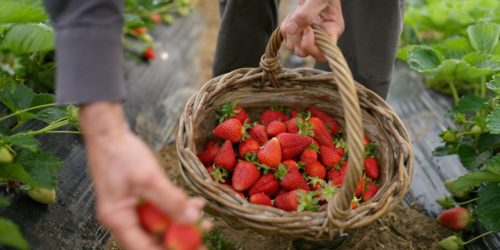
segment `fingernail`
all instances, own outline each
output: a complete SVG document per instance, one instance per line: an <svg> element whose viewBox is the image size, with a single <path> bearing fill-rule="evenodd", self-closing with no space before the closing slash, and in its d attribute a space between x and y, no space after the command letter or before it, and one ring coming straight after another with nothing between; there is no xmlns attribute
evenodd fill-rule
<svg viewBox="0 0 500 250"><path fill-rule="evenodd" d="M308 29L304 30L302 38L302 40L305 40L307 37L308 31L306 30Z"/></svg>
<svg viewBox="0 0 500 250"><path fill-rule="evenodd" d="M297 32L298 28L298 24L296 22L292 21L291 20L287 26L288 33L289 31L291 34L295 34Z"/></svg>

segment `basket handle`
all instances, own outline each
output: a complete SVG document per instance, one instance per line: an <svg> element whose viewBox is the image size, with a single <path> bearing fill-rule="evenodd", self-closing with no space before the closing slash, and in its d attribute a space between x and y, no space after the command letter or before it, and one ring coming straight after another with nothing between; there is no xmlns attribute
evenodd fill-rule
<svg viewBox="0 0 500 250"><path fill-rule="evenodd" d="M360 104L357 93L352 74L342 52L321 27L315 24L311 24L315 35L316 44L326 57L329 65L333 72L335 82L337 83L343 105L346 131L348 141L349 165L344 183L340 191L328 205L328 213L339 219L347 218L350 214L352 201L364 167L363 161L365 148L363 142L363 138L364 132L362 122ZM275 71L281 69L278 53L280 47L283 40L279 26L274 32L271 37L265 53L261 59L260 66L264 70L263 83L266 76L275 89L281 87L276 79Z"/></svg>

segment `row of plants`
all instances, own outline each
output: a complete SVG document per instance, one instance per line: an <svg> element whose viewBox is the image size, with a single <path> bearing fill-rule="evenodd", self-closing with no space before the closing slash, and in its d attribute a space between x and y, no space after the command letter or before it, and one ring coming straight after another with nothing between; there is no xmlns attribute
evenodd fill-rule
<svg viewBox="0 0 500 250"><path fill-rule="evenodd" d="M500 1L480 0L453 1L449 0L410 1L405 18L405 26L401 41L403 46L398 52L398 58L405 60L412 69L424 74L427 86L433 89L453 96L456 104L444 115L456 123L456 128L448 128L440 134L443 145L436 148L432 155L439 156L458 155L461 164L471 172L458 178L446 181L445 185L452 195L436 199L445 211L438 217L438 221L458 231L475 231L472 222L478 221L489 231L465 242L459 233L441 241L439 245L446 249L460 249L476 239L500 231L500 154L500 111L497 107L500 100L500 24Z"/></svg>
<svg viewBox="0 0 500 250"><path fill-rule="evenodd" d="M41 134L68 133L81 134L78 126L79 108L74 106L56 106L54 95L54 87L56 63L54 53L55 44L53 23L49 19L41 0L0 0L0 101L10 112L0 114L0 176L0 188L8 192L18 188L25 190L30 197L41 203L50 204L56 201L57 176L56 169L64 167L64 163L49 152L42 152L36 137ZM153 38L146 32L162 21L170 25L174 20L173 14L185 15L193 8L190 0L125 0L125 24L123 28L123 39L125 47L124 55L140 60L155 58ZM28 249L29 245L22 235L18 225L12 221L0 216L0 244L21 249ZM23 130L21 125L36 120L46 123L43 128L36 130ZM10 206L10 202L0 196L0 206L6 207Z"/></svg>

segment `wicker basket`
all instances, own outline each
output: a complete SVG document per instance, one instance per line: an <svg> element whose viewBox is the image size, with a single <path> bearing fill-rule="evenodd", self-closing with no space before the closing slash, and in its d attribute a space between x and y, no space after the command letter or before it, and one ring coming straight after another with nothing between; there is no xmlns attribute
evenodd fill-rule
<svg viewBox="0 0 500 250"><path fill-rule="evenodd" d="M372 91L355 82L340 49L334 44L323 30L314 24L316 43L325 55L333 72L302 68L296 69L285 69L280 66L278 52L283 39L278 28L274 33L258 68L242 68L212 79L190 98L181 117L177 143L181 172L190 189L207 200L206 212L215 216L220 216L232 227L236 229L251 228L262 235L279 235L286 239L329 240L346 230L359 228L376 220L394 208L402 199L406 193L412 177L414 161L410 138L402 122L385 101ZM346 132L348 141L349 166L346 178L340 192L317 212L304 211L300 213L288 212L272 207L252 204L224 186L214 182L197 156L203 149L206 137L212 134L217 119L214 110L221 108L225 101L231 101L239 98L238 105L245 109L251 120L258 120L259 115L268 107L276 103L282 104L289 112L292 107L300 112L310 107L320 109L333 117ZM380 166L379 191L376 195L351 212L351 201L363 169L364 147L362 140L363 135L378 142L379 146L375 154Z"/></svg>

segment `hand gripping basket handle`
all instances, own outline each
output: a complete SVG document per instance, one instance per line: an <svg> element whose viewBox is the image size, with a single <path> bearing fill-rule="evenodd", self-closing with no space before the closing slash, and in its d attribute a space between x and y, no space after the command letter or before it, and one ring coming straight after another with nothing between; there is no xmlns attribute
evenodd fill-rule
<svg viewBox="0 0 500 250"><path fill-rule="evenodd" d="M338 219L344 219L349 216L351 209L351 202L353 198L363 170L363 161L365 148L363 142L364 133L361 115L360 105L352 74L344 57L338 46L334 43L323 29L316 24L312 24L315 36L316 44L326 57L329 65L333 72L334 79L337 84L343 105L344 116L345 120L345 130L347 134L348 146L349 160L346 178L340 192L328 204L328 215L330 219L333 216ZM268 78L272 86L276 88L280 88L274 72L281 68L279 61L278 51L281 45L283 38L278 27L274 32L271 37L265 53L261 60L260 66L265 72L264 76Z"/></svg>

